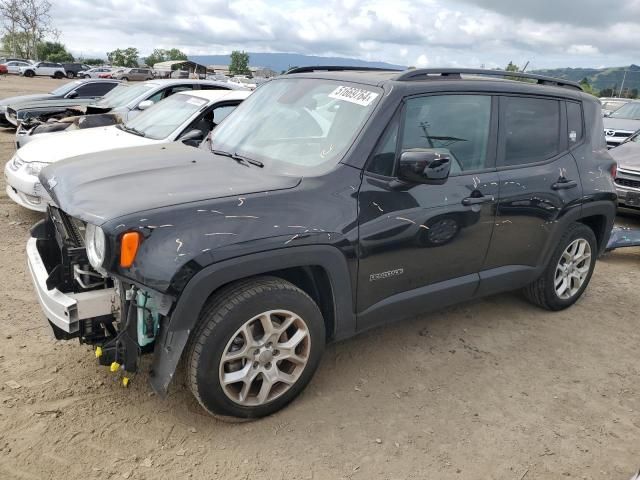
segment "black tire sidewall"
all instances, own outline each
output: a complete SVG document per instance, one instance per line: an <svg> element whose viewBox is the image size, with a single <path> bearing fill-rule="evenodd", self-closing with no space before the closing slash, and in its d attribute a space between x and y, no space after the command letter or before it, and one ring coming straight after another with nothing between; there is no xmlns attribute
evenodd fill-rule
<svg viewBox="0 0 640 480"><path fill-rule="evenodd" d="M196 368L196 379L199 398L204 407L213 414L245 418L259 418L276 412L293 400L305 387L311 379L319 363L324 350L325 340L324 324L320 311L313 301L303 293L295 290L262 291L246 299L239 295L240 302L230 310L224 312L224 316L216 325L213 332L205 339ZM219 367L223 352L232 336L246 321L265 311L278 309L289 310L300 316L306 323L310 333L311 343L311 353L304 372L295 384L285 394L265 405L254 407L245 407L237 404L226 396L219 381ZM203 322L211 321L211 318L201 318ZM211 312L212 317L218 312ZM193 366L192 359L188 361Z"/></svg>
<svg viewBox="0 0 640 480"><path fill-rule="evenodd" d="M545 294L548 300L549 306L554 310L561 310L567 308L575 303L583 294L589 284L595 268L597 253L597 241L595 235L591 229L584 225L576 224L567 235L565 235L555 251L553 255L546 271ZM561 299L557 294L555 288L555 274L558 263L565 249L574 241L581 238L586 240L589 244L591 249L591 261L589 273L578 293L569 299Z"/></svg>

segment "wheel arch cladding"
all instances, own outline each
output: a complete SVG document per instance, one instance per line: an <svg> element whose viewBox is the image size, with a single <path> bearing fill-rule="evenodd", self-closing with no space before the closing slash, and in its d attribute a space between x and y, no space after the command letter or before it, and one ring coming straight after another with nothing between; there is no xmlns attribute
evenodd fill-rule
<svg viewBox="0 0 640 480"><path fill-rule="evenodd" d="M150 379L151 386L159 395L165 395L172 379L179 361L192 332L196 327L200 313L207 300L224 286L236 281L260 275L278 276L294 284L311 296L318 305L324 317L329 311L328 319L326 318L328 338L339 338L347 336L355 331L354 301L347 259L337 248L326 245L314 245L289 248L249 255L221 262L201 270L189 282L178 299L169 321L163 324L155 347ZM327 296L327 286L332 295Z"/></svg>

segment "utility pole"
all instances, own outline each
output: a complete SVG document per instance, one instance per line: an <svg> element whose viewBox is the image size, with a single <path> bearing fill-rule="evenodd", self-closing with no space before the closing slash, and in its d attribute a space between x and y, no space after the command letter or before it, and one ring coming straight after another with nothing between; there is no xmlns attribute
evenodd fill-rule
<svg viewBox="0 0 640 480"><path fill-rule="evenodd" d="M625 69L621 86L619 91L619 95L617 96L621 97L622 95L623 90L625 81L626 79L626 75L628 71L628 70Z"/></svg>

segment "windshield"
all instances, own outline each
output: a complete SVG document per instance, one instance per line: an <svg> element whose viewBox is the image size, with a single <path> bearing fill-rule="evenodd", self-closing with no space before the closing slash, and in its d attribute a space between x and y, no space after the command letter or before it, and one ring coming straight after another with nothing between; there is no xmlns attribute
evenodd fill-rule
<svg viewBox="0 0 640 480"><path fill-rule="evenodd" d="M58 96L62 96L66 94L78 86L78 85L82 83L81 81L76 80L65 84L51 91L50 94Z"/></svg>
<svg viewBox="0 0 640 480"><path fill-rule="evenodd" d="M207 100L194 96L183 94L173 95L163 100L144 111L130 121L126 123L126 127L143 133L145 137L153 139L165 139L187 120L208 104Z"/></svg>
<svg viewBox="0 0 640 480"><path fill-rule="evenodd" d="M124 106L133 100L141 96L146 92L152 90L155 86L147 84L140 84L132 86L121 84L106 94L103 98L96 102L96 105L105 108L116 108Z"/></svg>
<svg viewBox="0 0 640 480"><path fill-rule="evenodd" d="M640 102L634 102L632 103L628 103L621 107L609 116L611 118L618 118L625 119L640 120Z"/></svg>
<svg viewBox="0 0 640 480"><path fill-rule="evenodd" d="M375 87L321 79L289 79L274 80L261 86L240 105L213 133L212 144L213 149L261 161L269 168L274 168L285 174L300 175L318 174L329 169L340 161L371 114L381 96L381 90Z"/></svg>

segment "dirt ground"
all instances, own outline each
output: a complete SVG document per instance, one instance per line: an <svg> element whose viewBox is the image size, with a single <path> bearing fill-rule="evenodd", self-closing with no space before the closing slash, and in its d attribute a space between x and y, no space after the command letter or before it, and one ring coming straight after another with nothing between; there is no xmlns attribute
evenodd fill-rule
<svg viewBox="0 0 640 480"><path fill-rule="evenodd" d="M0 183L0 479L471 479L628 479L640 465L640 368L638 323L640 248L621 250L601 258L587 294L570 310L551 314L529 305L516 294L496 296L376 330L328 348L319 370L309 387L291 406L271 417L250 423L226 424L206 416L186 389L174 385L166 401L152 394L145 374L138 374L128 389L121 387L118 376L97 365L89 347L53 340L43 320L25 266L24 248L29 229L41 216L16 206L6 197L3 179ZM0 98L21 92L46 91L61 81L23 78L0 79ZM13 155L13 131L0 131L0 158L3 163ZM640 227L640 221L627 217L623 222Z"/></svg>

